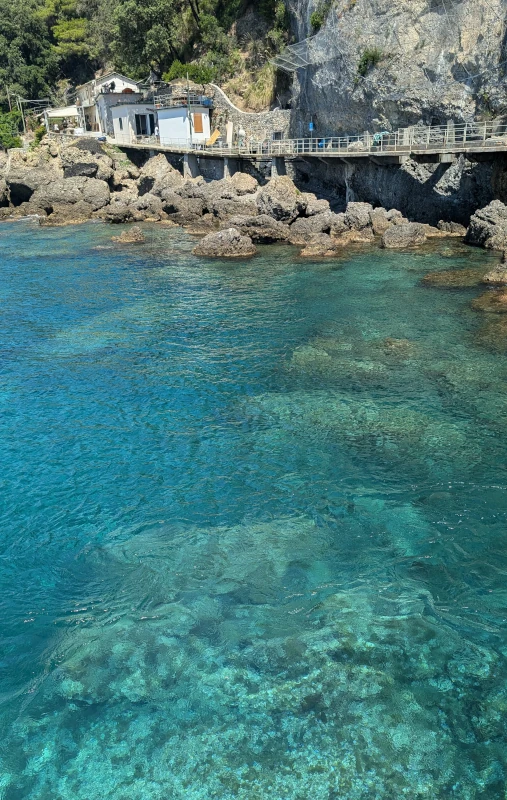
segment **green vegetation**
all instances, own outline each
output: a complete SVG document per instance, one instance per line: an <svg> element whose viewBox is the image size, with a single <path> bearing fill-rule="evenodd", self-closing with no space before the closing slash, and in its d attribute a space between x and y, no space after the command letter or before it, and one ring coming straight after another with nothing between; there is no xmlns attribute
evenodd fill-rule
<svg viewBox="0 0 507 800"><path fill-rule="evenodd" d="M310 23L314 31L314 32L318 32L321 28L325 22L333 4L334 0L320 0L316 10L311 14L310 19Z"/></svg>
<svg viewBox="0 0 507 800"><path fill-rule="evenodd" d="M13 112L1 113L0 111L0 148L6 149L18 147L22 144L18 134L21 126L21 114L17 111L11 111Z"/></svg>
<svg viewBox="0 0 507 800"><path fill-rule="evenodd" d="M8 95L19 94L26 98L48 97L55 103L67 102L66 92L90 79L98 69L116 69L136 79L146 79L152 69L169 80L187 75L195 82L226 81L241 74L249 74L248 84L255 104L273 94L273 71L267 68L260 74L267 61L287 43L289 24L284 0L262 0L258 3L246 0L0 0L0 110L8 111ZM236 25L249 9L256 20L251 42L246 48L236 33Z"/></svg>
<svg viewBox="0 0 507 800"><path fill-rule="evenodd" d="M358 65L358 73L361 77L365 77L369 70L378 64L382 59L384 54L382 50L376 47L365 50L361 56Z"/></svg>

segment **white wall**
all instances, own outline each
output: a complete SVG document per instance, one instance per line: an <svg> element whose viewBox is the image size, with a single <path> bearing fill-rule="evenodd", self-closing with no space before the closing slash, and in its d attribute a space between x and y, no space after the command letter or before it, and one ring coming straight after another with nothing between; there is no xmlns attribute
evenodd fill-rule
<svg viewBox="0 0 507 800"><path fill-rule="evenodd" d="M148 117L147 122L148 137L149 135L149 115L154 116L155 126L157 123L157 115L155 109L151 106L140 104L125 104L111 107L111 113L114 137L121 143L122 141L130 142L137 135L136 130L135 117L137 113ZM120 128L120 118L122 122L122 128Z"/></svg>
<svg viewBox="0 0 507 800"><path fill-rule="evenodd" d="M112 74L112 75L96 80L95 84L97 93L99 92L101 87L105 84L115 83L114 93L121 93L126 88L132 89L134 91L138 91L138 86L136 82L130 79L121 77L116 74Z"/></svg>
<svg viewBox="0 0 507 800"><path fill-rule="evenodd" d="M173 141L190 141L190 128L187 108L183 107L176 108L158 109L158 122L160 139L161 143Z"/></svg>
<svg viewBox="0 0 507 800"><path fill-rule="evenodd" d="M161 145L165 142L177 141L197 143L204 143L211 136L209 109L202 107L192 107L191 111L192 117L192 127L190 123L188 109L185 107L158 109L158 121ZM195 133L193 121L193 116L195 112L202 114L203 129L203 133Z"/></svg>

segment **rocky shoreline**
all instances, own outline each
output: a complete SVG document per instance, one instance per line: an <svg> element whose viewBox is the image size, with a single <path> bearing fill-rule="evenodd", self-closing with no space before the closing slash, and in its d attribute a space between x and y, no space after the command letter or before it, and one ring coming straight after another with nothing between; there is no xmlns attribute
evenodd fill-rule
<svg viewBox="0 0 507 800"><path fill-rule="evenodd" d="M397 209L375 208L366 202L350 202L340 214L331 208L329 201L299 190L290 177L276 177L262 186L252 175L239 172L228 178L206 182L202 177L186 178L162 154L152 155L140 167L133 163L123 151L84 137L75 141L43 143L39 148L25 152L11 151L0 160L0 219L11 220L34 215L42 226L66 225L95 220L118 224L148 221L182 225L191 233L203 237L193 252L204 257L246 258L255 255L258 244L285 243L299 247L302 258L338 257L349 244L379 244L382 248L401 249L417 247L430 239L450 236L463 238L466 243L496 250L507 251L507 207L497 199L472 216L468 229L454 221L442 220L436 226L410 221ZM143 242L137 232L132 239L127 233L114 239L122 243ZM500 266L496 276L491 274L490 283L504 283L505 269Z"/></svg>

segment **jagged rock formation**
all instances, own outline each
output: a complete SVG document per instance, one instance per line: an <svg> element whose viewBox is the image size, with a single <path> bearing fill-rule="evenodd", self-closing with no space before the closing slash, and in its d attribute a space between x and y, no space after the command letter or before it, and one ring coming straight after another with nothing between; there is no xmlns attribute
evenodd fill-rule
<svg viewBox="0 0 507 800"><path fill-rule="evenodd" d="M474 119L478 112L497 113L505 103L503 79L507 55L505 49L505 21L507 10L505 0L336 0L332 5L326 23L310 45L309 58L315 62L296 74L294 107L300 109L294 120L295 134L302 135L308 131L307 122L313 117L317 136L340 132L391 129L419 123L440 124L450 119L466 121ZM298 40L311 35L310 15L318 4L315 0L289 0L288 4Z"/></svg>

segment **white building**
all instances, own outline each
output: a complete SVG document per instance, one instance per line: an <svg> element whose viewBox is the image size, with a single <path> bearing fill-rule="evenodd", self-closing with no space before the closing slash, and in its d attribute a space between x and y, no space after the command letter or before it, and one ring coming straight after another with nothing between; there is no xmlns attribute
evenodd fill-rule
<svg viewBox="0 0 507 800"><path fill-rule="evenodd" d="M114 137L119 144L123 143L127 144L133 142L137 137L148 138L154 137L157 124L157 112L154 106L141 103L127 103L121 102L111 108Z"/></svg>
<svg viewBox="0 0 507 800"><path fill-rule="evenodd" d="M76 88L76 104L83 109L87 130L109 135L113 135L113 127L111 107L121 102L133 102L142 99L139 83L116 72L111 72Z"/></svg>
<svg viewBox="0 0 507 800"><path fill-rule="evenodd" d="M161 144L177 143L183 146L187 146L191 144L204 144L210 137L211 133L210 112L212 105L210 98L185 91L181 91L167 96L158 96L155 101L158 117L159 136Z"/></svg>

